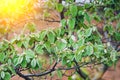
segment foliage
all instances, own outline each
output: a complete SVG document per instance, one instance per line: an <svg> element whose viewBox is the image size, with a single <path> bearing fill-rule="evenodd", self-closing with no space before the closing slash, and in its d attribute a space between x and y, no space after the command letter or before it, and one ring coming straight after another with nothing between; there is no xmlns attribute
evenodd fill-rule
<svg viewBox="0 0 120 80"><path fill-rule="evenodd" d="M17 74L21 77L27 80L31 80L31 77L36 77L43 76L48 74L52 75L52 72L57 71L58 76L61 78L63 73L62 71L66 70L75 69L76 73L78 73L82 78L86 79L90 79L85 73L83 74L79 73L82 72L80 68L82 67L86 67L86 65L91 64L97 65L98 64L102 64L110 66L115 65L119 58L118 45L120 41L119 30L120 32L120 24L118 24L116 28L113 28L110 24L114 17L116 21L119 21L119 15L116 11L120 10L119 7L111 7L113 2L111 2L104 0L99 0L97 1L95 0L91 3L84 3L84 5L78 5L73 2L73 0L67 0L66 2L66 6L62 5L61 3L55 2L55 6L52 5L51 8L53 8L60 12L64 11L64 19L61 20L61 27L53 30L52 29L46 30L40 31L42 32L36 33L32 33L28 35L23 34L19 36L17 36L13 39L11 41L3 40L0 44L0 64L1 62L0 71L0 80L9 80L12 76ZM100 34L98 30L95 26L91 21L93 19L99 22L100 22L103 17L105 21L104 30L106 33L104 36ZM38 70L42 73L34 74L23 74L20 72L27 69ZM52 68L48 69L45 68L46 63L52 66ZM34 24L29 24L26 26L32 26L32 31L34 32ZM107 43L103 43L102 38L105 37ZM117 45L112 45L112 41L115 41ZM118 2L114 2L113 6L116 6ZM73 78L70 75L68 78L70 80ZM62 67L56 67L59 63ZM100 12L100 16L98 10L102 10ZM112 14L115 12L116 13L117 14ZM21 49L23 51L18 51ZM56 1L54 0L49 0L52 1ZM113 1L115 0L111 0L109 1ZM111 39L111 41L108 40Z"/></svg>

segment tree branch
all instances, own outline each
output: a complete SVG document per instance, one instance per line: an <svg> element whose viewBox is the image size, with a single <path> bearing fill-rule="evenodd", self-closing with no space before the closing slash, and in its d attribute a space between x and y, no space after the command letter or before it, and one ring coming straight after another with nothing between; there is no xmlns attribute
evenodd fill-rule
<svg viewBox="0 0 120 80"><path fill-rule="evenodd" d="M23 76L30 77L34 77L32 76L37 77L42 76L52 73L54 70L55 72L55 67L57 66L58 62L55 62L55 63L52 68L53 69L50 69L47 71L37 74L31 74L25 75Z"/></svg>
<svg viewBox="0 0 120 80"><path fill-rule="evenodd" d="M80 65L75 61L75 63L76 65L72 67L68 68L54 68L57 66L58 62L55 62L55 63L52 68L44 72L33 74L25 74L27 75L20 73L19 67L15 68L15 70L18 75L26 80L32 80L28 77L38 77L47 75L57 70L70 70L74 69L79 73L81 77L85 79L89 77L88 76L82 72L81 74L80 66L81 67L85 66L83 65L87 65L95 62L85 62ZM101 63L96 63L96 65L99 64Z"/></svg>
<svg viewBox="0 0 120 80"><path fill-rule="evenodd" d="M81 67L79 67L75 68L75 69L80 76L84 79L88 78L88 76L79 68ZM79 66L78 62L74 59L74 62L76 66Z"/></svg>
<svg viewBox="0 0 120 80"><path fill-rule="evenodd" d="M31 80L31 79L20 72L19 67L15 67L15 71L17 75L18 73L18 75L26 80Z"/></svg>

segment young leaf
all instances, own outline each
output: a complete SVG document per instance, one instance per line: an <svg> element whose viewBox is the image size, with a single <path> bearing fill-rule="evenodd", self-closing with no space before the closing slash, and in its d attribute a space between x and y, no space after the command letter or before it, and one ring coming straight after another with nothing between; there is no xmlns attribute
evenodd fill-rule
<svg viewBox="0 0 120 80"><path fill-rule="evenodd" d="M33 59L31 62L31 65L34 69L36 66L36 59Z"/></svg>
<svg viewBox="0 0 120 80"><path fill-rule="evenodd" d="M117 31L120 31L120 22L118 22L116 27Z"/></svg>
<svg viewBox="0 0 120 80"><path fill-rule="evenodd" d="M21 64L23 60L23 57L21 55L18 59L18 62L16 63Z"/></svg>
<svg viewBox="0 0 120 80"><path fill-rule="evenodd" d="M76 53L78 53L84 50L86 47L87 46L83 45L78 48Z"/></svg>
<svg viewBox="0 0 120 80"><path fill-rule="evenodd" d="M64 19L63 18L60 22L62 27L65 27L66 25L66 20Z"/></svg>
<svg viewBox="0 0 120 80"><path fill-rule="evenodd" d="M54 31L56 36L60 37L61 33L61 28L59 28Z"/></svg>
<svg viewBox="0 0 120 80"><path fill-rule="evenodd" d="M78 42L78 46L82 46L85 42L85 39L80 39Z"/></svg>
<svg viewBox="0 0 120 80"><path fill-rule="evenodd" d="M90 25L91 19L90 21L90 17L86 12L85 14L85 18L88 22Z"/></svg>
<svg viewBox="0 0 120 80"><path fill-rule="evenodd" d="M0 53L0 62L3 62L5 58L5 54L4 53Z"/></svg>
<svg viewBox="0 0 120 80"><path fill-rule="evenodd" d="M39 44L38 43L35 47L35 51L39 54L43 54L43 49L42 51L43 46Z"/></svg>
<svg viewBox="0 0 120 80"><path fill-rule="evenodd" d="M110 59L111 58L113 62L114 64L117 59L116 57L117 55L116 51L112 50L114 51L111 51Z"/></svg>
<svg viewBox="0 0 120 80"><path fill-rule="evenodd" d="M47 41L44 45L48 52L51 53L51 46L49 41Z"/></svg>
<svg viewBox="0 0 120 80"><path fill-rule="evenodd" d="M21 42L23 41L18 40L20 41L16 41L18 42L16 43L18 47L21 47L23 43Z"/></svg>
<svg viewBox="0 0 120 80"><path fill-rule="evenodd" d="M70 29L74 29L75 25L75 19L74 18L72 19L68 19L68 25Z"/></svg>
<svg viewBox="0 0 120 80"><path fill-rule="evenodd" d="M29 43L29 45L33 45L35 40L34 38L30 38Z"/></svg>
<svg viewBox="0 0 120 80"><path fill-rule="evenodd" d="M100 22L101 20L100 16L96 15L98 14L93 14L93 16L92 16L95 21Z"/></svg>
<svg viewBox="0 0 120 80"><path fill-rule="evenodd" d="M58 12L62 12L64 7L63 6L63 5L58 3L57 5L56 3L56 9Z"/></svg>
<svg viewBox="0 0 120 80"><path fill-rule="evenodd" d="M113 37L116 38L114 39L120 41L120 32L115 32Z"/></svg>
<svg viewBox="0 0 120 80"><path fill-rule="evenodd" d="M40 41L44 39L46 35L47 31L43 30L45 31L40 32L38 40Z"/></svg>
<svg viewBox="0 0 120 80"><path fill-rule="evenodd" d="M56 43L58 50L62 50L66 47L67 43L66 40L63 39L61 40L56 41Z"/></svg>
<svg viewBox="0 0 120 80"><path fill-rule="evenodd" d="M36 59L36 66L37 64L39 68L42 68L42 64L39 59Z"/></svg>
<svg viewBox="0 0 120 80"><path fill-rule="evenodd" d="M11 76L10 73L6 72L5 75L4 80L10 80Z"/></svg>
<svg viewBox="0 0 120 80"><path fill-rule="evenodd" d="M30 58L26 56L25 57L25 58L28 64L30 62Z"/></svg>
<svg viewBox="0 0 120 80"><path fill-rule="evenodd" d="M14 58L14 60L13 61L15 66L19 65L18 64L18 58Z"/></svg>
<svg viewBox="0 0 120 80"><path fill-rule="evenodd" d="M51 43L54 43L55 39L55 34L53 32L49 32L47 35L48 39Z"/></svg>
<svg viewBox="0 0 120 80"><path fill-rule="evenodd" d="M85 35L87 37L91 36L92 32L92 28L90 28L86 30Z"/></svg>
<svg viewBox="0 0 120 80"><path fill-rule="evenodd" d="M16 73L13 67L12 66L8 66L8 67L12 74L16 74Z"/></svg>
<svg viewBox="0 0 120 80"><path fill-rule="evenodd" d="M91 46L87 46L86 49L86 54L89 55L89 56L93 54L93 47Z"/></svg>
<svg viewBox="0 0 120 80"><path fill-rule="evenodd" d="M73 17L74 17L78 14L77 13L78 10L76 5L70 5L70 11Z"/></svg>
<svg viewBox="0 0 120 80"><path fill-rule="evenodd" d="M78 52L80 53L76 53L75 56L76 61L79 62L82 58L82 54L84 53Z"/></svg>
<svg viewBox="0 0 120 80"><path fill-rule="evenodd" d="M23 58L23 60L21 64L21 66L25 68L27 66L27 62L25 58Z"/></svg>
<svg viewBox="0 0 120 80"><path fill-rule="evenodd" d="M34 52L33 51L29 49L30 50L27 50L25 51L26 55L26 57L30 58L34 58L35 56Z"/></svg>
<svg viewBox="0 0 120 80"><path fill-rule="evenodd" d="M3 80L5 76L5 72L3 70L1 73L1 77Z"/></svg>
<svg viewBox="0 0 120 80"><path fill-rule="evenodd" d="M26 48L28 48L29 44L29 42L27 41L23 41L23 46Z"/></svg>

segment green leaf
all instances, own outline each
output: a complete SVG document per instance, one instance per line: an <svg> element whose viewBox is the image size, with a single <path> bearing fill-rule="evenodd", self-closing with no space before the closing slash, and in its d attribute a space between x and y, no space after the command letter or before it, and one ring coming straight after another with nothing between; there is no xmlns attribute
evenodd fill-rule
<svg viewBox="0 0 120 80"><path fill-rule="evenodd" d="M38 43L35 47L35 51L39 54L43 54L43 49L42 51L43 47L43 46L39 44Z"/></svg>
<svg viewBox="0 0 120 80"><path fill-rule="evenodd" d="M10 73L6 72L5 75L4 80L10 80L11 76Z"/></svg>
<svg viewBox="0 0 120 80"><path fill-rule="evenodd" d="M118 30L116 31L120 31L120 22L118 22L117 25L116 29Z"/></svg>
<svg viewBox="0 0 120 80"><path fill-rule="evenodd" d="M117 52L113 50L112 52L111 50L111 54L110 57L113 62L115 62L117 59L116 55L117 57Z"/></svg>
<svg viewBox="0 0 120 80"><path fill-rule="evenodd" d="M66 25L66 20L64 19L63 18L60 22L62 27L65 27Z"/></svg>
<svg viewBox="0 0 120 80"><path fill-rule="evenodd" d="M29 43L29 45L33 45L35 41L35 39L34 38L30 38Z"/></svg>
<svg viewBox="0 0 120 80"><path fill-rule="evenodd" d="M81 9L78 13L79 16L81 16L85 15L85 12L82 10Z"/></svg>
<svg viewBox="0 0 120 80"><path fill-rule="evenodd" d="M81 61L82 57L82 54L84 54L80 52L75 54L75 58L77 62Z"/></svg>
<svg viewBox="0 0 120 80"><path fill-rule="evenodd" d="M29 42L27 41L23 41L23 46L27 49L29 45Z"/></svg>
<svg viewBox="0 0 120 80"><path fill-rule="evenodd" d="M69 43L71 46L74 42L75 38L76 37L72 35L69 39Z"/></svg>
<svg viewBox="0 0 120 80"><path fill-rule="evenodd" d="M101 44L95 44L96 51L100 51L104 50L104 46Z"/></svg>
<svg viewBox="0 0 120 80"><path fill-rule="evenodd" d="M75 25L75 21L77 21L73 18L74 19L68 19L68 25L70 29L74 29Z"/></svg>
<svg viewBox="0 0 120 80"><path fill-rule="evenodd" d="M47 35L48 39L51 43L54 43L55 39L55 34L53 32L49 32Z"/></svg>
<svg viewBox="0 0 120 80"><path fill-rule="evenodd" d="M78 44L78 46L82 46L85 42L85 39L79 39Z"/></svg>
<svg viewBox="0 0 120 80"><path fill-rule="evenodd" d="M56 43L58 50L62 50L66 47L67 43L66 40L62 39L57 41L56 42Z"/></svg>
<svg viewBox="0 0 120 80"><path fill-rule="evenodd" d="M9 69L13 75L17 73L15 71L13 67L13 66L8 66Z"/></svg>
<svg viewBox="0 0 120 80"><path fill-rule="evenodd" d="M2 46L2 50L6 50L9 46L8 42L4 41Z"/></svg>
<svg viewBox="0 0 120 80"><path fill-rule="evenodd" d="M3 80L5 76L5 72L3 70L1 73L1 77Z"/></svg>
<svg viewBox="0 0 120 80"><path fill-rule="evenodd" d="M44 44L45 46L45 47L49 53L51 53L51 49L50 42L48 41Z"/></svg>
<svg viewBox="0 0 120 80"><path fill-rule="evenodd" d="M17 66L18 64L18 58L13 58L14 65Z"/></svg>
<svg viewBox="0 0 120 80"><path fill-rule="evenodd" d="M78 10L76 5L70 5L70 11L73 17L74 17L78 14L77 13Z"/></svg>
<svg viewBox="0 0 120 80"><path fill-rule="evenodd" d="M85 18L88 22L90 25L91 19L90 21L90 17L86 12L85 14Z"/></svg>
<svg viewBox="0 0 120 80"><path fill-rule="evenodd" d="M21 47L23 43L21 42L23 41L18 40L20 41L16 41L18 42L16 43L18 47Z"/></svg>
<svg viewBox="0 0 120 80"><path fill-rule="evenodd" d="M55 30L54 31L57 37L60 37L61 33L61 28L59 28Z"/></svg>
<svg viewBox="0 0 120 80"><path fill-rule="evenodd" d="M8 64L11 65L12 63L12 61L9 57L8 62Z"/></svg>
<svg viewBox="0 0 120 80"><path fill-rule="evenodd" d="M42 66L42 62L38 59L36 59L36 63L39 67L41 70Z"/></svg>
<svg viewBox="0 0 120 80"><path fill-rule="evenodd" d="M25 68L27 66L27 62L25 58L23 58L23 60L21 64L21 66Z"/></svg>
<svg viewBox="0 0 120 80"><path fill-rule="evenodd" d="M42 41L45 37L47 33L47 31L43 30L44 31L40 32L39 36L38 40L39 38L39 41Z"/></svg>
<svg viewBox="0 0 120 80"><path fill-rule="evenodd" d="M113 36L115 39L116 40L120 41L120 32L115 32Z"/></svg>
<svg viewBox="0 0 120 80"><path fill-rule="evenodd" d="M35 56L34 52L33 51L29 49L30 50L27 50L25 51L26 55L26 57L30 58L34 58Z"/></svg>
<svg viewBox="0 0 120 80"><path fill-rule="evenodd" d="M36 59L34 59L31 61L31 65L34 69L36 66L36 62L37 64Z"/></svg>
<svg viewBox="0 0 120 80"><path fill-rule="evenodd" d="M107 32L111 35L114 35L112 34L116 31L115 30L112 25L106 24L106 26L104 28L105 31L109 31Z"/></svg>
<svg viewBox="0 0 120 80"><path fill-rule="evenodd" d="M85 49L86 47L87 46L83 45L78 48L76 53L78 53Z"/></svg>
<svg viewBox="0 0 120 80"><path fill-rule="evenodd" d="M79 30L78 29L77 34L79 39L81 39L83 37L84 33L83 31Z"/></svg>
<svg viewBox="0 0 120 80"><path fill-rule="evenodd" d="M30 62L30 58L26 56L25 57L28 64Z"/></svg>
<svg viewBox="0 0 120 80"><path fill-rule="evenodd" d="M90 56L91 55L93 54L93 47L89 45L89 46L86 47L86 54Z"/></svg>
<svg viewBox="0 0 120 80"><path fill-rule="evenodd" d="M65 57L62 57L62 64L63 66L67 64L67 61Z"/></svg>
<svg viewBox="0 0 120 80"><path fill-rule="evenodd" d="M90 28L86 30L85 35L87 37L91 36L92 32L92 28Z"/></svg>
<svg viewBox="0 0 120 80"><path fill-rule="evenodd" d="M62 12L64 7L63 6L63 5L58 3L57 5L56 3L56 9L58 12Z"/></svg>
<svg viewBox="0 0 120 80"><path fill-rule="evenodd" d="M18 59L18 62L16 63L21 64L23 60L23 57L21 55Z"/></svg>
<svg viewBox="0 0 120 80"><path fill-rule="evenodd" d="M3 62L5 58L5 54L4 53L0 53L0 62Z"/></svg>

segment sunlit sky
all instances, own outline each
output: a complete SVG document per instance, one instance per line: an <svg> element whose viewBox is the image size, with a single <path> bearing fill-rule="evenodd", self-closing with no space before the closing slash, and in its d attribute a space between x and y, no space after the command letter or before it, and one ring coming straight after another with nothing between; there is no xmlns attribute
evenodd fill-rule
<svg viewBox="0 0 120 80"><path fill-rule="evenodd" d="M33 3L36 1L34 0L0 0L0 19L4 18L8 18L12 20L19 19L17 18L22 18L22 16L24 16L32 12L33 8Z"/></svg>

